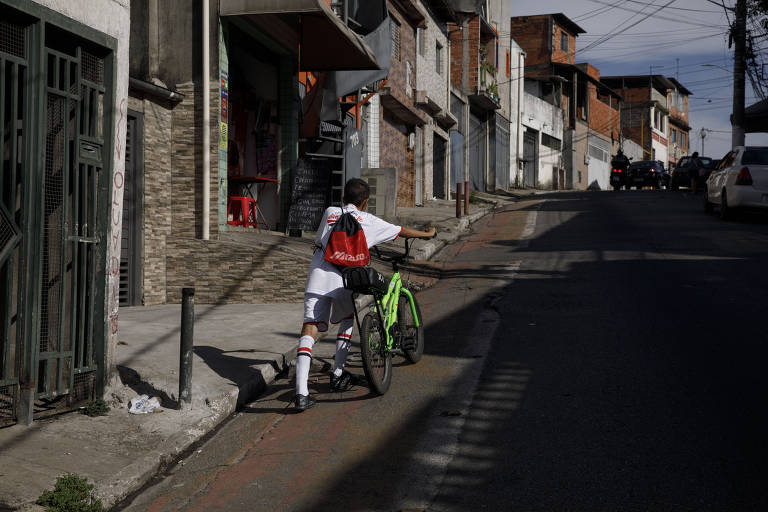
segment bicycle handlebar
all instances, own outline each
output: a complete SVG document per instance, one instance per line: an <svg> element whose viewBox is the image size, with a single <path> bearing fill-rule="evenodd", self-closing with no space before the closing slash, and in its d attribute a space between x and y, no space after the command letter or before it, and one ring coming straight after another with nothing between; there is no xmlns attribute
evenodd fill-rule
<svg viewBox="0 0 768 512"><path fill-rule="evenodd" d="M408 238L403 238L405 245L405 253L392 256L384 256L376 245L372 249L378 259L385 262L401 263L409 258L410 246Z"/></svg>

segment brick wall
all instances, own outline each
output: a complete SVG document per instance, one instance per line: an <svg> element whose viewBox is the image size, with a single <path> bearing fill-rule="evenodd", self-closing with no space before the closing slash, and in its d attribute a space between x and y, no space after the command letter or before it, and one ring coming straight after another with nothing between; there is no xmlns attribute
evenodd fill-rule
<svg viewBox="0 0 768 512"><path fill-rule="evenodd" d="M397 168L398 178L397 205L407 207L415 206L415 179L414 152L408 149L408 134L414 131L413 126L407 126L382 104L380 124L380 168ZM407 63L411 64L411 85L416 86L416 59L417 51L415 30L395 7L389 2L390 15L400 26L400 59L392 58L387 84L393 96L401 103L409 106L415 111L419 110L415 104L414 89L407 87Z"/></svg>
<svg viewBox="0 0 768 512"><path fill-rule="evenodd" d="M611 106L599 99L597 86L590 83L588 92L589 96L589 106L590 114L589 125L591 129L606 136L609 140L618 138L620 127L620 114L618 108L618 99L610 97ZM604 96L605 100L608 101L609 96Z"/></svg>
<svg viewBox="0 0 768 512"><path fill-rule="evenodd" d="M466 94L473 92L479 84L480 44L480 18L476 16L466 21L465 25L448 24L448 29L450 33L451 43L450 75L451 84ZM467 83L465 89L462 79L465 66L467 70ZM465 43L468 54L465 55Z"/></svg>
<svg viewBox="0 0 768 512"><path fill-rule="evenodd" d="M648 87L644 87L640 88L628 88L624 90L624 101L627 103L636 102L640 102L649 101L649 92ZM620 89L615 91L622 95L622 90Z"/></svg>
<svg viewBox="0 0 768 512"><path fill-rule="evenodd" d="M576 40L575 36L571 34L555 23L554 30L552 61L557 62L574 64L575 60L575 48ZM561 45L562 43L562 35L565 34L567 38L567 48L563 49Z"/></svg>
<svg viewBox="0 0 768 512"><path fill-rule="evenodd" d="M408 128L397 119L393 117L387 109L381 108L382 114L380 125L380 167L387 168L396 168L398 172L397 206L410 207L415 205L414 188L415 182L413 160L413 152L407 149Z"/></svg>
<svg viewBox="0 0 768 512"><path fill-rule="evenodd" d="M469 21L466 37L468 38L469 48L468 53L465 57L468 61L468 85L469 89L465 92L469 93L473 92L477 88L479 83L480 47L480 18L476 16Z"/></svg>
<svg viewBox="0 0 768 512"><path fill-rule="evenodd" d="M453 23L448 23L447 27L450 34L450 60L449 64L450 80L451 85L459 89L462 89L462 76L463 46L461 25Z"/></svg>
<svg viewBox="0 0 768 512"><path fill-rule="evenodd" d="M550 18L546 15L538 16L521 16L511 18L510 28L511 36L523 49L526 53L526 57L525 61L526 67L545 66L549 65L552 59L552 55L550 52Z"/></svg>

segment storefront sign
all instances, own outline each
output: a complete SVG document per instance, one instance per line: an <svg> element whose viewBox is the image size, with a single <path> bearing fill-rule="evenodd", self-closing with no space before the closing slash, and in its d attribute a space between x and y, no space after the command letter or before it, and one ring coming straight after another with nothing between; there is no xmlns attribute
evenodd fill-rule
<svg viewBox="0 0 768 512"><path fill-rule="evenodd" d="M329 180L331 172L330 165L327 160L299 159L295 172L288 221L288 228L309 231L315 231L318 227L325 209L328 205Z"/></svg>
<svg viewBox="0 0 768 512"><path fill-rule="evenodd" d="M226 122L222 121L220 124L220 148L224 150L228 150L228 126Z"/></svg>

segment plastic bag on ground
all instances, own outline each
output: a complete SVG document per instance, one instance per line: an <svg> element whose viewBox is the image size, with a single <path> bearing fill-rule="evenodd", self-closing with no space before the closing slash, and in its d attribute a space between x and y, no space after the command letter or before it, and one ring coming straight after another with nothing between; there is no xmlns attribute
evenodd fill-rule
<svg viewBox="0 0 768 512"><path fill-rule="evenodd" d="M157 397L150 398L148 395L144 394L130 399L129 413L136 414L144 414L152 412L160 408L160 399Z"/></svg>

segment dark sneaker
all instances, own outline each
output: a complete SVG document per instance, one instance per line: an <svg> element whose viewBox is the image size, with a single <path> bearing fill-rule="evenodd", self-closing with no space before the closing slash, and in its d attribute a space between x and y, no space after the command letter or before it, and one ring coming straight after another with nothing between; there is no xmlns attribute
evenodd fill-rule
<svg viewBox="0 0 768 512"><path fill-rule="evenodd" d="M355 380L354 376L350 373L346 371L342 371L342 373L339 377L334 374L331 374L330 379L330 388L332 392L343 392L348 390Z"/></svg>
<svg viewBox="0 0 768 512"><path fill-rule="evenodd" d="M305 395L297 394L295 397L295 407L297 411L302 412L307 409L310 408L316 404L316 399L309 395Z"/></svg>

